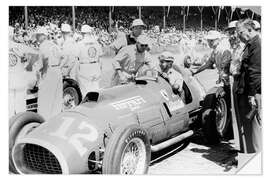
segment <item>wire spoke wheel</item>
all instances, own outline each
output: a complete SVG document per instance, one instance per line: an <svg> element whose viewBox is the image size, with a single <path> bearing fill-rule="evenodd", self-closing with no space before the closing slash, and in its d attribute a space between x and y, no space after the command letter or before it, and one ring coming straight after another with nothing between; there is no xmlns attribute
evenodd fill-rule
<svg viewBox="0 0 270 180"><path fill-rule="evenodd" d="M146 152L146 147L143 141L139 138L134 138L127 144L123 152L121 159L120 170L120 174L143 174L144 170L145 170Z"/></svg>
<svg viewBox="0 0 270 180"><path fill-rule="evenodd" d="M217 130L220 135L224 135L225 132L227 127L228 122L226 121L228 120L227 113L227 107L226 102L224 98L219 98L217 102L216 109L215 107L216 117L216 122Z"/></svg>
<svg viewBox="0 0 270 180"><path fill-rule="evenodd" d="M63 100L64 110L67 110L73 108L79 104L79 97L78 93L76 89L72 87L68 87L64 89L63 96Z"/></svg>

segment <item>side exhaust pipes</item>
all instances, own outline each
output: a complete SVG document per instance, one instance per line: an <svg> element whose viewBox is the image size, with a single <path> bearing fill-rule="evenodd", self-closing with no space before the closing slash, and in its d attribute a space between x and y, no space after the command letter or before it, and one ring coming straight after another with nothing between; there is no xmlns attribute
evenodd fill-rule
<svg viewBox="0 0 270 180"><path fill-rule="evenodd" d="M193 135L194 133L194 131L192 130L190 130L186 132L173 138L168 140L156 145L152 146L151 145L151 150L152 152L156 152L161 150L167 147L177 143Z"/></svg>

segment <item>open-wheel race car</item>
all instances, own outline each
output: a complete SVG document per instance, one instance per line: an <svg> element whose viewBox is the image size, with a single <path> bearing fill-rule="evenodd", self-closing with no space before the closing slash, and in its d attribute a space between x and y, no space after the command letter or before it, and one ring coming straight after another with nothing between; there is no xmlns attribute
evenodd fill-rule
<svg viewBox="0 0 270 180"><path fill-rule="evenodd" d="M151 152L156 152L183 140L193 135L196 130L203 129L205 136L209 143L218 143L220 137L218 125L226 112L216 111L216 109L220 109L218 101L223 98L224 94L222 88L214 88L208 94L196 79L183 71L182 73L184 78L183 93L179 94L173 92L171 85L160 74L156 76L142 76L135 79L134 83L123 85L101 90L98 92L90 92L86 95L81 104L72 109L61 113L49 119L44 119L39 114L31 112L20 113L13 117L10 124L10 137L9 141L10 159L9 163L10 171L15 173L30 174L64 174L93 173L98 171L104 174L144 174L148 172L149 164L151 157Z"/></svg>

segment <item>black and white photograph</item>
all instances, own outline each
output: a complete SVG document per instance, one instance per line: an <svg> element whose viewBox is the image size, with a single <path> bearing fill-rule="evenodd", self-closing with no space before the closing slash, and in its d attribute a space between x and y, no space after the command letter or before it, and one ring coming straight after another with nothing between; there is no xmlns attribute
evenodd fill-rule
<svg viewBox="0 0 270 180"><path fill-rule="evenodd" d="M263 175L262 158L263 145L262 132L261 67L261 31L264 26L261 4L249 6L221 4L189 5L182 4L144 5L139 3L135 5L92 5L89 0L89 4L80 5L75 2L71 5L36 5L30 4L8 5L8 40L7 65L8 89L6 109L8 109L8 148L8 173L10 177L19 174L66 174L169 175ZM256 157L256 163L248 170L246 169ZM1 145L7 149L6 144Z"/></svg>

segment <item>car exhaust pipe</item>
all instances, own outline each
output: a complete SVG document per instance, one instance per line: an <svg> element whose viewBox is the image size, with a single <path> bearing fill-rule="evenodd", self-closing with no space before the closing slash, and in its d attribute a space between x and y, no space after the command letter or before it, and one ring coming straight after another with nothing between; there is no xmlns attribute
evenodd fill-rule
<svg viewBox="0 0 270 180"><path fill-rule="evenodd" d="M194 131L192 130L190 130L186 132L173 138L159 144L152 146L151 145L151 150L152 152L156 152L161 150L183 140L193 135L194 133Z"/></svg>

